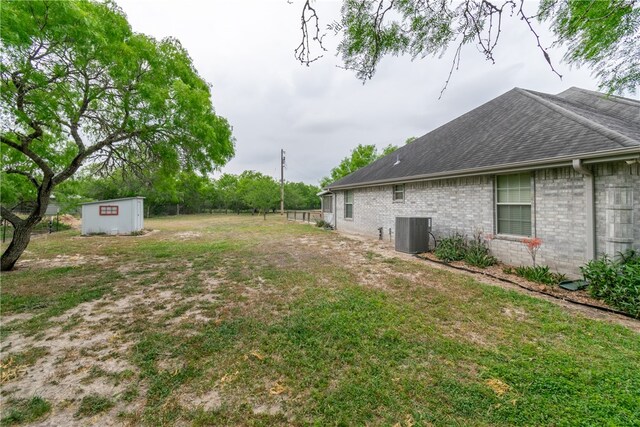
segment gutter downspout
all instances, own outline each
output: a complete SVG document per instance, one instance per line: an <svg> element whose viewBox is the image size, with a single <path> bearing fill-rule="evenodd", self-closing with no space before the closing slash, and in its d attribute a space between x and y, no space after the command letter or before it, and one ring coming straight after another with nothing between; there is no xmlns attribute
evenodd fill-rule
<svg viewBox="0 0 640 427"><path fill-rule="evenodd" d="M594 188L595 178L592 172L584 166L581 159L573 159L572 164L574 170L584 176L585 210L586 208L586 255L587 261L592 260L596 258L595 243L595 213Z"/></svg>
<svg viewBox="0 0 640 427"><path fill-rule="evenodd" d="M334 218L333 216L334 222L334 229L336 230L338 229L337 224L338 213L337 210L337 194L335 191L333 194L333 203L335 208L334 211Z"/></svg>

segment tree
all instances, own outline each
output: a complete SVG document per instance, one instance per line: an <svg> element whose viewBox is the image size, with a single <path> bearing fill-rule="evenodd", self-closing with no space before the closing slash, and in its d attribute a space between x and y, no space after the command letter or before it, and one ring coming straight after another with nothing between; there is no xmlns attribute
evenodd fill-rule
<svg viewBox="0 0 640 427"><path fill-rule="evenodd" d="M225 210L231 209L239 212L242 206L242 199L238 188L239 180L236 175L228 174L223 174L216 182L215 186Z"/></svg>
<svg viewBox="0 0 640 427"><path fill-rule="evenodd" d="M207 177L198 175L192 172L182 172L177 176L176 184L178 195L178 203L185 209L180 209L180 212L187 213L201 213L207 202L207 195L210 182Z"/></svg>
<svg viewBox="0 0 640 427"><path fill-rule="evenodd" d="M341 38L338 48L346 69L354 70L358 78L364 81L372 78L380 61L384 56L406 54L414 58L441 55L453 45L454 55L449 75L442 90L446 89L452 74L459 66L462 46L474 43L487 60L494 62L494 52L503 34L503 23L508 18L518 18L532 34L532 43L536 44L552 71L561 77L555 69L547 48L543 47L536 29L536 23L546 23L555 37L554 45L566 48L565 61L571 65L588 66L600 80L600 88L610 93L628 91L635 93L640 81L640 2L633 0L541 0L536 11L528 11L526 0L466 0L459 2L439 0L343 0L340 18L327 27ZM321 50L325 51L319 17L309 0L303 3L301 21L302 41L295 51L296 59L307 65L321 57L310 53L315 42Z"/></svg>
<svg viewBox="0 0 640 427"><path fill-rule="evenodd" d="M320 190L320 188L316 186L306 184L302 182L285 182L285 209L316 209L320 207L320 200L317 194Z"/></svg>
<svg viewBox="0 0 640 427"><path fill-rule="evenodd" d="M277 205L279 201L280 195L279 186L273 178L253 171L245 171L240 177L240 186L243 199L247 205L262 212L266 221L266 213Z"/></svg>
<svg viewBox="0 0 640 427"><path fill-rule="evenodd" d="M231 128L225 119L216 115L212 106L209 86L197 73L187 53L176 39L156 40L145 35L133 33L123 12L112 2L96 3L89 1L5 1L2 5L2 24L0 34L3 46L0 73L1 156L1 178L21 179L34 186L36 208L24 219L9 211L2 198L1 215L14 225L13 239L1 257L1 270L10 270L28 245L32 228L42 219L52 193L57 186L71 177L84 165L91 163L104 173L119 167L142 172L149 164L160 165L164 171L197 170L204 173L229 160L234 152Z"/></svg>
<svg viewBox="0 0 640 427"><path fill-rule="evenodd" d="M343 159L338 166L332 169L329 177L322 178L320 183L321 187L325 187L335 181L352 173L361 168L366 166L382 157L386 156L399 148L390 144L379 154L375 145L364 145L360 144L354 149L353 149L350 156Z"/></svg>

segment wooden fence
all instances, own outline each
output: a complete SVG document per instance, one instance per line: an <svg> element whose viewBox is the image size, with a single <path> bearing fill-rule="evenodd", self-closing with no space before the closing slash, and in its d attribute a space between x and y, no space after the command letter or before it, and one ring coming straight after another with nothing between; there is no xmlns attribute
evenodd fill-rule
<svg viewBox="0 0 640 427"><path fill-rule="evenodd" d="M286 211L286 216L287 220L294 221L300 221L312 223L323 219L322 210L292 210L290 211Z"/></svg>

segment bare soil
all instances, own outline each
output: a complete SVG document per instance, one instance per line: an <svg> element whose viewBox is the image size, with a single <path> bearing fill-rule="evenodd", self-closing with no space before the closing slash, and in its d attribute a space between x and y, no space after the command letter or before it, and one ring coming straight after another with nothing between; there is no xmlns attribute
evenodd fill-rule
<svg viewBox="0 0 640 427"><path fill-rule="evenodd" d="M32 253L20 261L19 268L36 271L43 268L92 264L117 271L128 278L106 297L81 304L50 320L53 326L35 335L12 333L2 344L2 359L42 347L45 354L32 365L17 368L15 376L0 384L3 398L28 398L39 395L52 403L53 411L36 425L49 426L120 425L117 415L122 412L135 413L141 411L145 403L143 397L127 402L119 398L132 383L144 390L145 385L137 383L138 368L129 362L134 343L125 331L142 322L163 323L167 331L177 334L188 334L189 330L183 326L192 323L218 322L235 309L244 310L257 316L271 317L276 309L264 301L287 301L297 296L302 290L295 286L284 290L266 286L263 278L258 276L234 285L240 297L237 301L225 301L215 315L202 308L202 304L224 301L222 286L227 269L231 263L241 273L263 263L287 269L296 269L325 263L346 266L355 276L358 283L370 287L393 291L388 278L392 277L401 282L445 288L445 284L432 281L428 269L394 271L389 265L398 259L422 267L426 262L432 267L473 277L480 282L540 298L587 317L621 325L640 333L640 321L546 296L485 276L481 270L476 273L465 272L395 251L391 242L381 241L358 235L337 235L334 231L325 234L305 235L276 241L277 251L267 238L255 246L256 257L249 260L229 258L216 269L201 271L198 277L201 288L195 296L181 291L187 279L182 272L191 270L193 265L186 261L176 269L176 260L141 263L123 261L118 255L68 254L39 259ZM215 388L197 392L190 390L177 391L174 401L179 405L192 409L214 410L235 399L224 391L227 383L235 382L236 371L216 372L220 378ZM213 237L205 230L194 229L194 221L172 222L173 230L160 232L152 238L164 241L205 241ZM263 387L278 400L252 402L253 414L277 415L283 412L280 402L287 398L287 386L276 379ZM92 394L110 396L116 404L112 409L90 418L78 418L75 414L82 398ZM453 322L447 326L451 335L484 347L493 345L484 330L466 324ZM529 316L525 309L506 305L502 310L505 317L516 321L527 322ZM179 368L179 361L167 357L159 368L169 373ZM30 319L29 312L2 317L3 324ZM499 380L489 380L488 385L498 394L505 393L508 387ZM495 275L504 275L499 266L488 270ZM246 356L260 359L261 353L257 351ZM527 281L510 275L508 279L523 283ZM566 292L553 289L561 297ZM541 286L527 282L532 289Z"/></svg>

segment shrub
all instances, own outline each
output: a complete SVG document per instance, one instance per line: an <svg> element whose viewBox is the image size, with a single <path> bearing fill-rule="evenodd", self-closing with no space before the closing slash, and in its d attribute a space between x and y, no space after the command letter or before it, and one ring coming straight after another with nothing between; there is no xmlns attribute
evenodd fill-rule
<svg viewBox="0 0 640 427"><path fill-rule="evenodd" d="M464 259L468 264L481 268L485 268L493 265L497 263L497 259L491 255L488 247L485 241L480 234L477 234L472 242L469 243L467 247Z"/></svg>
<svg viewBox="0 0 640 427"><path fill-rule="evenodd" d="M588 289L592 297L601 299L607 303L636 317L640 318L640 253L632 250L620 254L620 261L615 261L606 256L589 262L581 268L585 280L588 284Z"/></svg>
<svg viewBox="0 0 640 427"><path fill-rule="evenodd" d="M332 225L329 223L321 219L317 220L315 222L316 227L327 229L333 229Z"/></svg>
<svg viewBox="0 0 640 427"><path fill-rule="evenodd" d="M531 238L526 238L521 240L521 243L525 245L526 248L532 259L533 266L536 267L536 259L537 253L540 248L542 244L542 239L535 237Z"/></svg>
<svg viewBox="0 0 640 427"><path fill-rule="evenodd" d="M509 268L504 269L504 272L510 274L515 274L528 280L543 284L554 285L566 280L566 275L559 273L551 272L548 266L519 266L521 267Z"/></svg>
<svg viewBox="0 0 640 427"><path fill-rule="evenodd" d="M439 241L434 253L438 258L445 262L449 262L463 260L466 254L467 244L465 237L462 234L456 233L452 235L444 238Z"/></svg>
<svg viewBox="0 0 640 427"><path fill-rule="evenodd" d="M463 260L470 265L483 268L493 265L497 263L497 259L491 255L485 239L480 231L474 235L474 240L468 241L464 235L456 233L440 240L435 248L434 253L438 258L445 262L459 261Z"/></svg>

